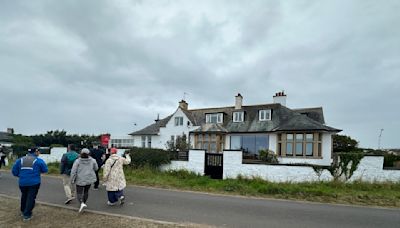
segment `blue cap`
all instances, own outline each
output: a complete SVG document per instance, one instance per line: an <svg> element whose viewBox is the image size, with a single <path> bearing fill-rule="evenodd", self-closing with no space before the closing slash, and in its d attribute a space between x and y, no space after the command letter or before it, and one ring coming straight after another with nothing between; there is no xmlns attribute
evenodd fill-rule
<svg viewBox="0 0 400 228"><path fill-rule="evenodd" d="M33 147L29 149L28 150L29 153L34 153L38 150L40 149L36 147Z"/></svg>

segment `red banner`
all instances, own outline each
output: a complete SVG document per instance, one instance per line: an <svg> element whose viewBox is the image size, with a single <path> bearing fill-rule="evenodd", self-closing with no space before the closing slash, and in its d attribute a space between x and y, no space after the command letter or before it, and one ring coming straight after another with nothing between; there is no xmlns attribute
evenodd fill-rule
<svg viewBox="0 0 400 228"><path fill-rule="evenodd" d="M110 134L103 134L105 135L101 135L101 145L107 147L108 147L108 146L110 139Z"/></svg>

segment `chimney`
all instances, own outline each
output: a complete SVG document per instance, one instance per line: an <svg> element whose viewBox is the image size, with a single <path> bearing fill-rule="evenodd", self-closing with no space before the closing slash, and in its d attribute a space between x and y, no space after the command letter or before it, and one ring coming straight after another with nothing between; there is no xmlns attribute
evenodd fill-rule
<svg viewBox="0 0 400 228"><path fill-rule="evenodd" d="M159 118L159 112L157 115L157 119L155 120L156 124L160 119Z"/></svg>
<svg viewBox="0 0 400 228"><path fill-rule="evenodd" d="M235 109L240 109L242 108L242 104L243 98L241 94L239 92L237 96L235 96Z"/></svg>
<svg viewBox="0 0 400 228"><path fill-rule="evenodd" d="M7 133L10 134L14 134L14 129L12 128L7 128Z"/></svg>
<svg viewBox="0 0 400 228"><path fill-rule="evenodd" d="M179 103L179 107L184 110L188 110L188 104L185 100L181 100Z"/></svg>
<svg viewBox="0 0 400 228"><path fill-rule="evenodd" d="M284 91L280 92L277 92L273 97L273 103L279 103L284 106L286 106L286 97L287 97L285 93L284 92Z"/></svg>

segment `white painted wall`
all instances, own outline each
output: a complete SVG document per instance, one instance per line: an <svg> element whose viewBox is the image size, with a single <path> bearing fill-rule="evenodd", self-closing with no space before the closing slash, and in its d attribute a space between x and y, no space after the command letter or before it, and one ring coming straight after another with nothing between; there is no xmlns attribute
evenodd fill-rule
<svg viewBox="0 0 400 228"><path fill-rule="evenodd" d="M301 182L324 181L330 181L334 179L328 170L323 170L321 175L319 177L312 167L302 166L273 165L259 164L242 164L242 151L224 151L223 168L223 179L235 178L239 175L249 178L257 177L274 182ZM384 182L388 181L395 182L400 182L400 170L383 170L383 156L364 156L349 182L360 180L370 182ZM201 150L189 150L189 161L172 161L171 164L162 166L162 170L178 170L182 169L194 172L204 176L204 165L205 151Z"/></svg>
<svg viewBox="0 0 400 228"><path fill-rule="evenodd" d="M277 151L277 134L269 134L269 150L273 151L273 153L274 151L276 155Z"/></svg>
<svg viewBox="0 0 400 228"><path fill-rule="evenodd" d="M324 170L320 178L312 168L313 167L295 166L274 165L256 164L242 164L242 151L224 151L223 177L224 179L231 178L235 178L239 175L250 178L258 177L268 181L277 182L300 182L315 181L322 180L327 181L332 179L332 177L328 171Z"/></svg>
<svg viewBox="0 0 400 228"><path fill-rule="evenodd" d="M399 182L400 180L400 170L384 170L383 167L384 157L382 156L365 156L360 162L357 169L353 174L353 175L350 180L351 181L356 181L360 180L368 182L376 182L395 181Z"/></svg>
<svg viewBox="0 0 400 228"><path fill-rule="evenodd" d="M166 125L165 127L160 128L159 137L159 139L157 139L157 144L155 141L154 146L154 148L166 149L166 143L171 139L171 135L175 135L175 140L177 136L181 136L182 134L186 134L187 137L189 137L189 132L194 130L198 128L200 126L193 126L192 122L188 127L187 122L190 121L184 113L179 107ZM183 117L183 125L181 126L175 126L175 117ZM193 143L193 137L192 139L191 143L192 141Z"/></svg>
<svg viewBox="0 0 400 228"><path fill-rule="evenodd" d="M63 154L67 152L67 148L65 147L54 147L50 150L50 154L40 154L40 156L39 157L43 159L46 163L59 162L60 162Z"/></svg>
<svg viewBox="0 0 400 228"><path fill-rule="evenodd" d="M204 175L204 171L205 151L203 150L190 150L189 153L189 157L188 161L172 161L171 164L161 166L161 170L165 171L168 170L188 170L188 171L196 173L200 175Z"/></svg>

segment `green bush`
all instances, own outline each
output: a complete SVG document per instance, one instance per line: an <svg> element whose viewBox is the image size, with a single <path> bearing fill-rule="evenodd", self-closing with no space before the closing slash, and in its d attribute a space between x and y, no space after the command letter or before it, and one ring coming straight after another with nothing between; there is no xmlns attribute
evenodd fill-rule
<svg viewBox="0 0 400 228"><path fill-rule="evenodd" d="M142 148L134 148L129 150L130 155L132 159L131 164L134 168L147 167L158 168L162 165L165 164L169 164L171 160L168 151L162 150L163 149Z"/></svg>

